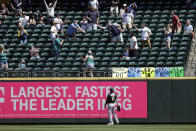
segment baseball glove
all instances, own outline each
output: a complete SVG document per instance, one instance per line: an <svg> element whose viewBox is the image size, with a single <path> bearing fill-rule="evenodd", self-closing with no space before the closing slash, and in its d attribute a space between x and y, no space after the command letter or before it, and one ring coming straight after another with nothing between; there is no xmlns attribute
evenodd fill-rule
<svg viewBox="0 0 196 131"><path fill-rule="evenodd" d="M118 104L117 109L118 113L121 109L121 108Z"/></svg>

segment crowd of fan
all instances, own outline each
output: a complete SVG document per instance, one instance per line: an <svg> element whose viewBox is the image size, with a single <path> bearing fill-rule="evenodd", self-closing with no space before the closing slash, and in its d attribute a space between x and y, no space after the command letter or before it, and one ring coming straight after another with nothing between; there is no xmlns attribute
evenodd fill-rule
<svg viewBox="0 0 196 131"><path fill-rule="evenodd" d="M66 29L64 29L64 25L67 23L67 19L62 20L60 14L56 13L55 12L56 5L58 1L54 0L53 3L48 3L44 0L43 0L47 13L47 20L41 15L39 9L35 12L30 11L30 15L27 15L26 12L22 11L23 2L19 0L12 0L11 8L15 10L15 14L19 16L18 25L19 28L18 33L18 37L20 40L20 44L27 44L28 40L28 32L25 30L30 27L39 26L43 27L47 24L51 25L50 33L51 32L50 36L53 44L53 53L56 58L60 57L60 48L64 41L60 39L59 35L64 33L65 39L71 38L76 39L76 35L77 31L85 33L89 30L96 30L99 28L105 30L109 30L111 34L111 42L117 43L118 42L124 43L123 38L123 32L128 28L130 35L130 44L126 49L123 57L130 57L137 56L137 48L138 50L137 40L136 36L131 31L133 27L139 32L141 33L142 40L142 44L143 48L147 44L149 48L152 48L150 40L150 36L153 32L147 27L145 23L142 23L139 29L134 23L134 18L137 13L137 6L136 2L130 3L128 7L126 4L122 4L119 0L111 0L110 11L111 15L116 15L117 19L121 19L122 23L120 24L116 22L109 21L105 27L99 25L100 14L99 13L99 4L98 0L90 0L88 5L89 5L85 15L82 20L74 20L72 24ZM172 10L172 23L168 24L167 27L163 28L163 32L165 33L165 45L170 49L171 38L172 34L176 33L180 33L182 28L179 17ZM3 68L8 69L8 65L6 55L9 51L4 49L3 45L0 45L0 67ZM31 57L30 60L35 59L40 59L39 55L39 51L36 47L32 46L29 52ZM194 38L193 28L188 19L184 28L184 33L191 33L193 38ZM5 4L1 4L0 16L5 18L9 15L9 11ZM25 61L21 60L19 64L19 69L25 69ZM91 51L85 58L81 57L83 61L87 61L89 55L91 59L93 59ZM88 64L88 70L94 68L93 61L90 60L91 67ZM191 3L191 1L186 1L188 6L194 6L194 3ZM28 0L26 4L31 5L31 0ZM119 11L119 5L122 5L122 7ZM81 0L81 5L83 2ZM0 23L1 26L1 20Z"/></svg>

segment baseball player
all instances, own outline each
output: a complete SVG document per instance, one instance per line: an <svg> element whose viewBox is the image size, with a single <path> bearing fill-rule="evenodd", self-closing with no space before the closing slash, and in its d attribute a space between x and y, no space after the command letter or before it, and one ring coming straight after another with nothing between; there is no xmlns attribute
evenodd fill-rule
<svg viewBox="0 0 196 131"><path fill-rule="evenodd" d="M113 121L112 115L113 115L116 121L116 124L120 124L119 123L117 116L115 112L115 104L117 103L118 106L117 96L114 92L114 90L111 86L110 91L109 95L108 93L106 100L105 105L105 108L107 104L108 115L109 119L109 121L108 125L113 125L114 124Z"/></svg>

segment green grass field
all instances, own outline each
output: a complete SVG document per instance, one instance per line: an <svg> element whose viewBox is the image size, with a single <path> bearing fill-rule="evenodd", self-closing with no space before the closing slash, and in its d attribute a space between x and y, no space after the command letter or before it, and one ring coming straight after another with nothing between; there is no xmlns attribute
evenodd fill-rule
<svg viewBox="0 0 196 131"><path fill-rule="evenodd" d="M196 123L195 125L183 124L161 124L160 125L154 124L146 124L144 125L138 124L134 125L116 125L112 126L102 125L0 125L0 131L196 131Z"/></svg>

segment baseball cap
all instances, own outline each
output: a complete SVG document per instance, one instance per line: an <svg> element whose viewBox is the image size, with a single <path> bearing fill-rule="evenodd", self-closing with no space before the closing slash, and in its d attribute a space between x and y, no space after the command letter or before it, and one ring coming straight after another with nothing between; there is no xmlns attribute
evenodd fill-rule
<svg viewBox="0 0 196 131"><path fill-rule="evenodd" d="M92 50L91 52L89 49L88 54L92 54Z"/></svg>
<svg viewBox="0 0 196 131"><path fill-rule="evenodd" d="M52 6L52 3L49 3L49 6Z"/></svg>
<svg viewBox="0 0 196 131"><path fill-rule="evenodd" d="M128 6L125 4L123 4L123 6Z"/></svg>

